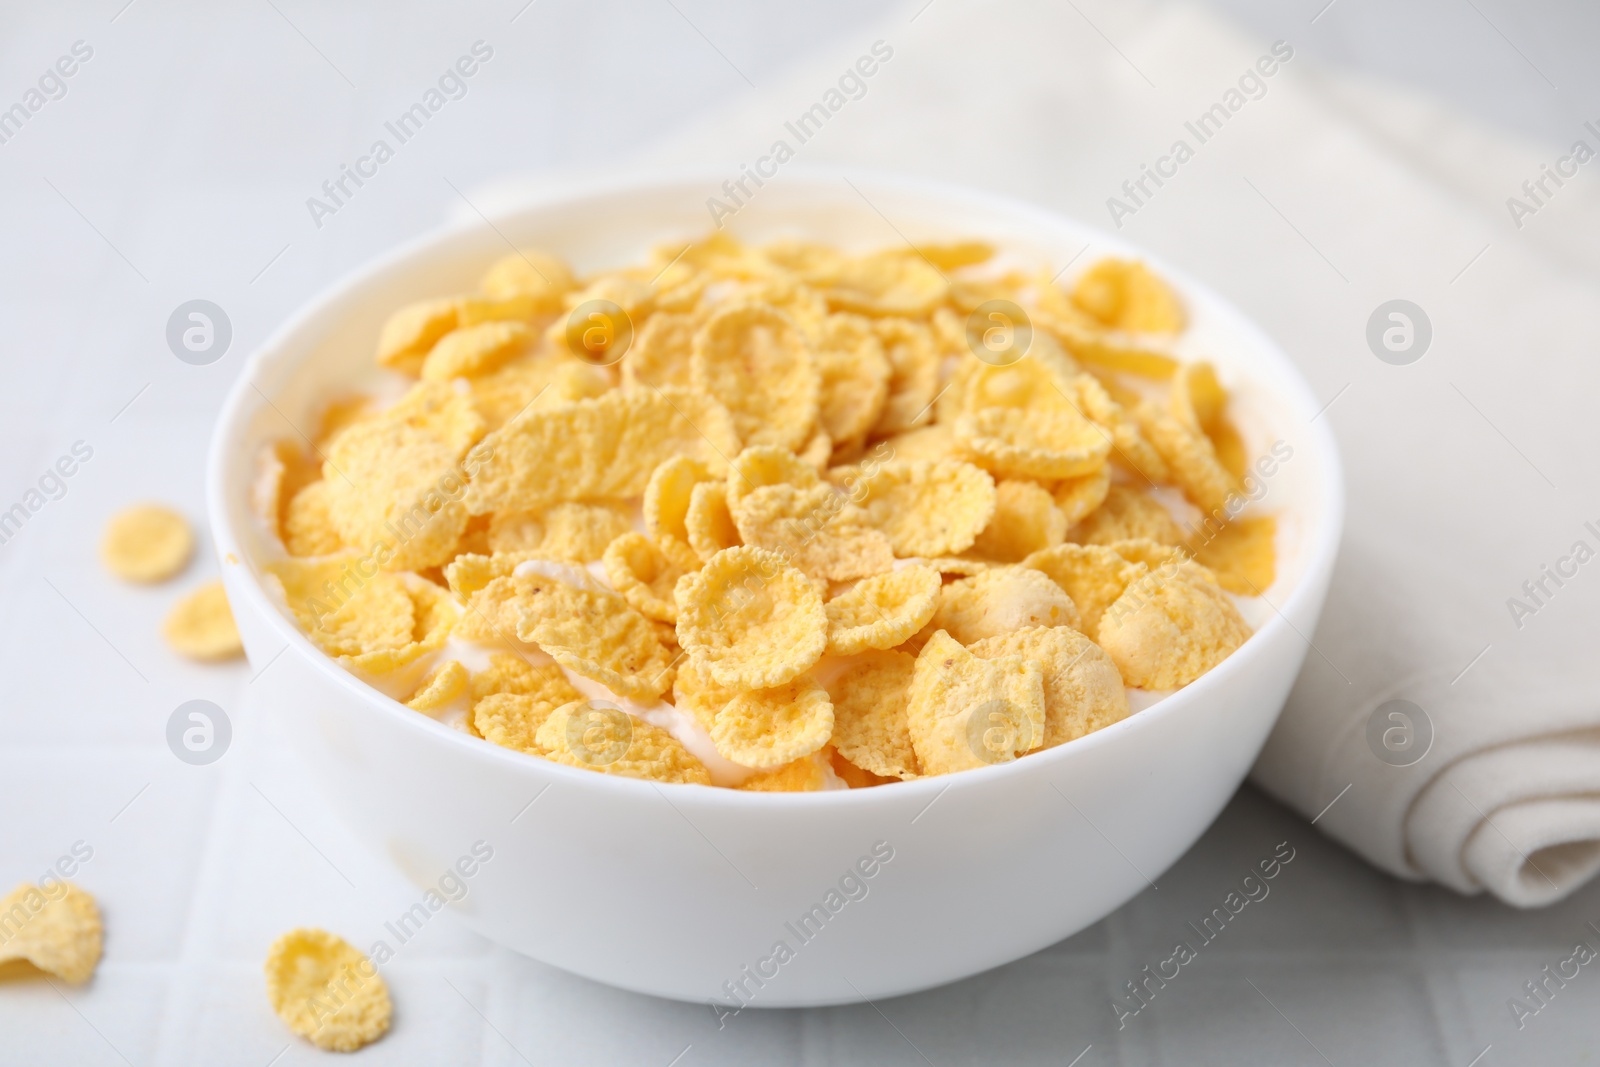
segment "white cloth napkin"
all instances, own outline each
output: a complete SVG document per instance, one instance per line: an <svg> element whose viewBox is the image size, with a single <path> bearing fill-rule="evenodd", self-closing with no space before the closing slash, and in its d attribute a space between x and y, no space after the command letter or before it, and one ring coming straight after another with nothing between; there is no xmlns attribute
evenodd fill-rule
<svg viewBox="0 0 1600 1067"><path fill-rule="evenodd" d="M1594 272L1600 207L1587 179L1556 189L1518 230L1504 201L1559 154L1535 152L1398 89L1326 73L1298 52L1123 225L1122 233L1203 277L1254 315L1292 353L1324 400L1347 462L1350 502L1345 547L1307 666L1253 775L1258 783L1383 869L1528 906L1558 900L1600 869L1600 693L1592 644L1600 601L1600 558L1531 602L1522 588L1582 541L1600 553L1600 480ZM643 165L725 164L733 179L878 40L893 50L866 88L800 149L799 160L923 173L1022 196L1110 228L1107 198L1161 155L1269 49L1194 7L918 0L879 26L841 41L836 51L740 98L702 127L644 154ZM1420 304L1433 324L1431 349L1409 367L1384 364L1367 348L1367 319L1380 304L1398 297ZM1424 758L1406 768L1381 760L1368 740L1368 719L1391 699L1419 706L1434 735ZM1514 622L1508 597L1536 609ZM1578 127L1572 133L1600 151L1600 139Z"/></svg>

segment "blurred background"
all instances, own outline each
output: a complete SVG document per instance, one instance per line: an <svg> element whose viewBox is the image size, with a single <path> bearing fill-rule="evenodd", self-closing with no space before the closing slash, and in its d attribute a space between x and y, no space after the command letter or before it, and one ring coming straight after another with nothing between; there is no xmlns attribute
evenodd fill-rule
<svg viewBox="0 0 1600 1067"><path fill-rule="evenodd" d="M1297 358L1340 329L1368 367L1359 327L1379 298L1416 295L1440 321L1487 296L1451 286L1471 269L1517 275L1532 257L1578 279L1600 268L1594 176L1581 173L1520 227L1505 202L1600 120L1600 7L1571 0L1217 0L1207 4L841 0L752 4L713 0L504 0L451 4L134 0L34 5L0 2L0 511L17 501L57 456L86 441L94 459L0 548L0 877L29 880L79 839L96 849L81 879L107 911L108 957L86 990L0 982L0 1062L294 1064L319 1057L280 1029L261 995L259 963L272 936L302 922L358 932L405 907L414 891L368 860L298 781L292 756L240 700L252 668L187 665L162 645L158 623L173 598L216 574L206 550L175 587L121 587L101 572L94 551L106 515L134 499L170 501L204 529L203 457L216 408L249 352L289 314L360 263L447 220L476 220L537 187L694 164L733 176L877 39L891 42L896 58L807 148L803 161L922 172L1034 200L1111 229L1105 202L1273 41L1290 42L1296 58L1238 121L1257 128L1198 158L1189 177L1129 218L1124 236L1160 251L1254 313ZM1523 1029L1505 1005L1600 919L1594 886L1546 911L1524 913L1380 874L1248 785L1212 831L1154 890L1070 941L987 976L883 1006L747 1015L720 1033L707 1010L617 993L506 953L441 923L395 968L396 1032L361 1055L372 1063L1188 1063L1563 1063L1594 1055L1600 977L1578 978ZM1301 851L1272 901L1149 1019L1119 1033L1105 995L1158 956L1183 916L1208 910L1250 864L1285 839ZM463 89L330 215L307 206L478 41L492 51ZM201 769L174 761L161 733L173 707L202 697L235 715L232 756ZM215 302L231 322L231 345L209 366L181 363L165 342L168 316L194 298ZM1532 395L1495 412L1534 455L1582 465L1586 443L1541 425ZM79 62L23 120L4 116L66 54ZM1356 389L1333 416L1347 434L1405 409L1364 410ZM1323 397L1370 373L1304 360ZM1401 189L1422 190L1440 213L1415 229Z"/></svg>

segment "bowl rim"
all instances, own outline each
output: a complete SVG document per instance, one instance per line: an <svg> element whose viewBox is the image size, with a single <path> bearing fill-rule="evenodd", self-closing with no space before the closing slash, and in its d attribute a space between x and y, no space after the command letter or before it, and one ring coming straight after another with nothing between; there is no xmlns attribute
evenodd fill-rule
<svg viewBox="0 0 1600 1067"><path fill-rule="evenodd" d="M1316 646L1286 618L1317 592L1332 569L1342 534L1345 505L1343 470L1337 443L1327 423L1318 423L1316 398L1303 374L1271 336L1234 304L1188 274L1140 246L1060 212L1013 197L940 180L882 170L801 165L784 169L784 184L844 183L918 195L1053 230L1065 227L1086 235L1093 246L1139 255L1182 294L1197 297L1284 373L1282 386L1273 397L1304 418L1319 472L1315 487L1321 519L1306 523L1308 547L1300 578L1268 620L1230 656L1199 679L1118 722L1048 750L995 765L896 783L893 789L844 789L805 793L759 792L639 779L578 769L485 742L410 708L373 687L326 655L284 614L251 569L223 568L236 576L250 607L286 645L277 657L293 649L325 679L377 713L395 717L399 727L459 748L465 758L487 761L537 780L642 797L649 791L703 808L883 805L925 801L924 811L950 788L984 788L1018 776L1045 773L1057 762L1086 757L1096 746L1114 743L1124 735L1155 729L1167 716L1188 714L1234 674L1253 669L1268 636L1289 629L1313 651ZM218 559L245 559L229 511L229 494L249 489L227 485L228 449L251 411L255 377L264 366L287 359L287 344L306 327L386 271L486 225L562 205L679 185L716 189L725 174L704 168L683 168L648 175L544 184L484 217L449 220L366 260L297 308L245 357L218 413L208 451L206 478L207 509Z"/></svg>

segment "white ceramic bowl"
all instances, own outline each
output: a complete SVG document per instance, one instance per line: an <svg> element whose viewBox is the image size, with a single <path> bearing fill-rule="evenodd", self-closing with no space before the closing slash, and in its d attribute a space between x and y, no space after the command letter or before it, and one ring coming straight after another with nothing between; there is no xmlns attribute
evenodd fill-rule
<svg viewBox="0 0 1600 1067"><path fill-rule="evenodd" d="M720 192L721 176L703 175L546 195L495 221L447 228L383 257L297 314L250 357L220 416L209 463L210 514L225 581L250 660L259 668L288 647L256 684L259 705L286 720L314 780L358 835L424 889L481 839L494 850L453 912L481 935L540 960L612 985L677 999L770 1007L825 1005L903 994L959 979L1032 953L1096 921L1145 888L1198 838L1238 787L1261 748L1303 660L1325 596L1342 520L1342 488L1335 446L1310 391L1283 353L1239 312L1167 264L1145 257L1180 290L1194 318L1194 342L1238 389L1257 446L1281 438L1294 452L1268 482L1267 504L1287 517L1273 611L1248 642L1208 675L1157 705L1087 737L1006 765L868 790L778 795L652 783L571 769L470 738L378 694L317 651L262 587L259 564L272 553L249 506L253 464L261 444L309 425L318 403L369 376L375 336L384 316L404 301L469 289L509 240L564 256L580 271L632 262L651 244L708 231L707 197ZM1003 198L897 177L792 171L764 187L728 224L749 240L796 233L855 247L974 236L1058 265L1137 249L1063 217Z"/></svg>

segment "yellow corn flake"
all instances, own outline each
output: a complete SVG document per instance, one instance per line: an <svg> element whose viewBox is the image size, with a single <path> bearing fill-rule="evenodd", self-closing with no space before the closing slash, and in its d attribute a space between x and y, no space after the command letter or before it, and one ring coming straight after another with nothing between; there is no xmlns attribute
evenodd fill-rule
<svg viewBox="0 0 1600 1067"><path fill-rule="evenodd" d="M1218 582L1228 592L1244 596L1259 596L1272 585L1276 577L1275 543L1277 528L1276 518L1269 516L1251 516L1238 518L1223 526L1211 536L1195 539L1192 545L1197 561L1214 571Z"/></svg>
<svg viewBox="0 0 1600 1067"><path fill-rule="evenodd" d="M685 516L685 525L690 545L703 561L707 561L722 550L740 545L741 541L727 502L727 486L721 482L705 482L694 486L690 496L689 508Z"/></svg>
<svg viewBox="0 0 1600 1067"><path fill-rule="evenodd" d="M1230 495L1238 492L1238 482L1220 462L1213 444L1202 430L1188 425L1148 400L1138 406L1136 412L1144 432L1169 468L1171 481L1178 486L1191 501L1208 513L1223 511Z"/></svg>
<svg viewBox="0 0 1600 1067"><path fill-rule="evenodd" d="M319 929L300 928L283 935L271 946L265 965L267 996L275 1013L290 1030L325 1051L353 1052L379 1039L389 1030L393 1010L386 984L372 961L342 938Z"/></svg>
<svg viewBox="0 0 1600 1067"><path fill-rule="evenodd" d="M1054 483L1053 498L1057 507L1061 512L1069 530L1088 516L1103 504L1110 490L1110 470L1108 466L1103 466L1094 472Z"/></svg>
<svg viewBox="0 0 1600 1067"><path fill-rule="evenodd" d="M0 965L19 960L74 985L81 985L92 976L102 954L102 923L94 897L71 883L54 881L48 887L23 883L0 902L0 915L6 919L3 929L4 940L0 940Z"/></svg>
<svg viewBox="0 0 1600 1067"><path fill-rule="evenodd" d="M721 686L711 678L707 670L699 666L691 659L687 659L680 666L673 683L673 702L675 707L690 712L707 732L714 723L717 715L742 689Z"/></svg>
<svg viewBox="0 0 1600 1067"><path fill-rule="evenodd" d="M996 484L996 507L994 516L975 541L970 551L981 559L1012 563L1019 562L1033 552L1055 546L1063 541L1067 527L1065 517L1057 507L1050 492L1034 482L1025 480L1004 480Z"/></svg>
<svg viewBox="0 0 1600 1067"><path fill-rule="evenodd" d="M936 423L892 436L887 440L886 445L894 459L904 462L929 461L948 459L961 459L960 448L951 425L946 423Z"/></svg>
<svg viewBox="0 0 1600 1067"><path fill-rule="evenodd" d="M757 770L772 770L821 750L833 732L834 714L829 694L808 675L802 675L778 686L739 692L717 714L708 732L719 753L729 760Z"/></svg>
<svg viewBox="0 0 1600 1067"><path fill-rule="evenodd" d="M940 601L941 581L939 571L927 566L911 566L866 578L843 594L824 604L829 624L828 653L840 655L853 655L869 649L890 649L908 639L931 620Z"/></svg>
<svg viewBox="0 0 1600 1067"><path fill-rule="evenodd" d="M918 245L915 253L941 271L949 271L986 262L994 256L995 250L991 244L977 241L963 241L950 243Z"/></svg>
<svg viewBox="0 0 1600 1067"><path fill-rule="evenodd" d="M1107 258L1091 266L1078 280L1072 295L1073 303L1109 328L1147 333L1178 333L1185 327L1183 310L1176 297L1163 281L1140 262Z"/></svg>
<svg viewBox="0 0 1600 1067"><path fill-rule="evenodd" d="M414 385L393 406L352 426L367 424L404 424L427 432L436 438L458 457L483 436L486 430L486 423L474 407L469 396L446 382L424 381ZM337 450L337 443L329 452Z"/></svg>
<svg viewBox="0 0 1600 1067"><path fill-rule="evenodd" d="M325 452L329 443L344 429L377 413L374 398L364 394L352 394L336 398L328 403L322 411L313 443L316 450ZM310 473L311 478L320 476L320 466L316 466Z"/></svg>
<svg viewBox="0 0 1600 1067"><path fill-rule="evenodd" d="M643 493L656 466L673 456L686 455L701 461L717 476L726 471L726 457L739 451L731 415L716 401L693 391L647 389L614 391L591 400L581 400L549 410L531 410L498 429L484 441L493 451L471 478L466 502L474 513L538 509L561 501L638 497Z"/></svg>
<svg viewBox="0 0 1600 1067"><path fill-rule="evenodd" d="M793 761L778 768L754 775L736 787L744 791L761 792L815 792L825 790L829 765L826 755L820 751Z"/></svg>
<svg viewBox="0 0 1600 1067"><path fill-rule="evenodd" d="M675 597L676 582L684 575L698 569L701 561L685 543L674 539L658 544L642 534L629 531L615 538L604 551L604 562L609 583L636 610L647 617L661 622L676 623L678 615Z"/></svg>
<svg viewBox="0 0 1600 1067"><path fill-rule="evenodd" d="M1030 627L980 641L967 648L982 660L1015 655L1040 665L1043 672L1045 721L1043 747L1049 748L1077 738L1126 718L1130 712L1125 688L1117 668L1107 653L1084 635L1067 627Z"/></svg>
<svg viewBox="0 0 1600 1067"><path fill-rule="evenodd" d="M1023 566L1041 571L1067 593L1078 610L1079 623L1074 627L1096 640L1101 616L1132 582L1147 572L1146 565L1130 561L1108 546L1067 543L1032 555L1024 560Z"/></svg>
<svg viewBox="0 0 1600 1067"><path fill-rule="evenodd" d="M195 542L191 528L182 515L167 507L154 504L140 504L126 508L112 517L105 530L100 547L101 562L116 576L130 582L151 583L165 581L183 570L192 556Z"/></svg>
<svg viewBox="0 0 1600 1067"><path fill-rule="evenodd" d="M796 457L820 473L826 471L833 455L833 442L830 435L818 428Z"/></svg>
<svg viewBox="0 0 1600 1067"><path fill-rule="evenodd" d="M537 740L538 731L556 708L582 697L574 689L564 700L553 702L536 694L513 692L491 693L474 702L469 717L470 730L475 735L507 749L541 755L545 755L545 749Z"/></svg>
<svg viewBox="0 0 1600 1067"><path fill-rule="evenodd" d="M909 733L919 765L926 774L944 774L1012 760L1043 743L1045 720L1042 667L1019 656L1001 656L988 660L975 657L948 634L936 631L917 657L907 695L906 713Z"/></svg>
<svg viewBox="0 0 1600 1067"><path fill-rule="evenodd" d="M667 731L632 717L614 707L595 701L578 701L553 710L535 736L546 758L572 767L663 783L710 785L710 775L704 766Z"/></svg>
<svg viewBox="0 0 1600 1067"><path fill-rule="evenodd" d="M489 696L499 694L532 695L548 703L551 708L579 699L581 695L573 688L559 665L552 663L534 664L522 656L509 653L495 653L490 656L489 665L486 669L471 674L469 682L469 696L475 704Z"/></svg>
<svg viewBox="0 0 1600 1067"><path fill-rule="evenodd" d="M369 579L363 575L363 561L349 553L309 560L289 559L268 566L267 571L283 592L287 605L315 645L350 668L375 674L392 671L442 647L456 621L457 610L447 591L412 573L375 572Z"/></svg>
<svg viewBox="0 0 1600 1067"><path fill-rule="evenodd" d="M336 440L324 466L329 517L342 542L365 550L386 570L417 570L449 561L467 523L467 510L461 502L463 479L456 463L457 453L433 434L408 423L381 419L352 426Z"/></svg>
<svg viewBox="0 0 1600 1067"><path fill-rule="evenodd" d="M679 613L677 633L679 645L721 685L749 689L770 688L788 683L815 664L826 648L827 622L820 591L805 575L774 552L746 546L719 551L701 570L682 579L675 594Z"/></svg>
<svg viewBox="0 0 1600 1067"><path fill-rule="evenodd" d="M874 321L873 326L890 368L886 399L872 433L878 436L887 436L903 432L925 424L930 421L939 383L939 353L931 330L924 324L900 318L887 318Z"/></svg>
<svg viewBox="0 0 1600 1067"><path fill-rule="evenodd" d="M1053 316L1035 315L1035 325L1046 328L1072 356L1086 365L1106 371L1121 372L1156 381L1170 380L1180 366L1179 360L1147 343L1147 338L1103 331L1096 322L1091 328L1067 322Z"/></svg>
<svg viewBox="0 0 1600 1067"><path fill-rule="evenodd" d="M906 779L917 777L921 770L911 738L907 716L907 700L916 662L915 657L899 651L870 651L852 659L828 686L834 702L834 732L832 742L842 757L858 769L883 778Z"/></svg>
<svg viewBox="0 0 1600 1067"><path fill-rule="evenodd" d="M780 486L808 489L821 485L821 479L815 468L786 448L767 445L759 445L744 449L731 463L727 477L727 500L730 508L737 509L743 496L760 488Z"/></svg>
<svg viewBox="0 0 1600 1067"><path fill-rule="evenodd" d="M413 375L418 374L428 353L436 342L459 325L460 300L454 297L418 301L400 308L387 319L381 330L375 360L382 366Z"/></svg>
<svg viewBox="0 0 1600 1067"><path fill-rule="evenodd" d="M1067 532L1067 539L1079 544L1103 544L1132 539L1145 539L1168 545L1182 545L1185 541L1185 535L1165 506L1149 494L1127 485L1112 485L1101 506Z"/></svg>
<svg viewBox="0 0 1600 1067"><path fill-rule="evenodd" d="M1077 374L1069 380L1066 395L1080 412L1108 433L1112 442L1112 458L1139 478L1152 483L1168 481L1170 473L1163 457L1145 436L1137 419L1091 374Z"/></svg>
<svg viewBox="0 0 1600 1067"><path fill-rule="evenodd" d="M1251 632L1226 592L1192 563L1172 563L1146 573L1129 585L1100 619L1097 640L1110 656L1129 686L1166 691L1187 685L1223 661L1250 636Z"/></svg>
<svg viewBox="0 0 1600 1067"><path fill-rule="evenodd" d="M1148 538L1131 538L1110 542L1108 546L1129 562L1143 564L1152 570L1171 562L1181 562L1191 558L1188 548L1161 543ZM1198 570L1206 576L1211 576L1209 569L1196 565Z"/></svg>
<svg viewBox="0 0 1600 1067"><path fill-rule="evenodd" d="M937 557L936 558L917 560L946 576L951 575L966 577L973 576L994 568L997 564L968 557Z"/></svg>
<svg viewBox="0 0 1600 1067"><path fill-rule="evenodd" d="M1047 575L1030 567L994 567L974 576L957 580L942 589L939 604L928 626L934 630L943 630L964 645L1031 626L1080 626L1080 615L1072 597Z"/></svg>
<svg viewBox="0 0 1600 1067"><path fill-rule="evenodd" d="M536 573L514 577L522 617L515 628L518 639L538 645L564 668L601 683L620 696L644 700L656 698L670 686L671 653L661 642L651 621L631 607L623 597L607 590L582 588Z"/></svg>
<svg viewBox="0 0 1600 1067"><path fill-rule="evenodd" d="M894 554L886 536L862 523L863 515L829 486L821 484L805 488L782 484L762 486L744 494L731 511L742 543L778 553L810 577L833 580L847 580L884 572L894 565Z"/></svg>
<svg viewBox="0 0 1600 1067"><path fill-rule="evenodd" d="M705 464L689 456L676 456L661 462L653 472L644 492L642 510L646 532L659 542L670 539L689 544L688 529L686 523L693 489L699 483L711 480L713 474Z"/></svg>
<svg viewBox="0 0 1600 1067"><path fill-rule="evenodd" d="M525 349L532 339L532 334L525 323L513 321L493 321L458 328L445 335L434 345L421 365L420 374L425 381L445 382L458 377L483 375L497 369Z"/></svg>
<svg viewBox="0 0 1600 1067"><path fill-rule="evenodd" d="M430 670L413 693L405 702L406 706L430 714L444 709L467 691L469 673L459 661L446 660Z"/></svg>
<svg viewBox="0 0 1600 1067"><path fill-rule="evenodd" d="M624 508L612 504L568 502L554 505L540 512L502 512L493 514L488 529L488 543L492 552L525 553L556 561L588 564L601 560L608 545L616 538L632 530L630 515Z"/></svg>
<svg viewBox="0 0 1600 1067"><path fill-rule="evenodd" d="M1172 380L1169 402L1172 413L1181 420L1196 428L1209 432L1223 416L1228 400L1227 392L1222 386L1211 364L1200 361L1185 366Z"/></svg>
<svg viewBox="0 0 1600 1067"><path fill-rule="evenodd" d="M891 368L870 320L854 315L831 315L825 320L815 356L821 383L818 422L834 442L847 443L862 440L879 420L889 393Z"/></svg>
<svg viewBox="0 0 1600 1067"><path fill-rule="evenodd" d="M290 498L283 517L282 536L286 550L293 556L319 556L337 552L345 545L333 523L329 495L330 483L323 478L304 486Z"/></svg>
<svg viewBox="0 0 1600 1067"><path fill-rule="evenodd" d="M176 651L192 659L203 661L222 661L243 655L243 647L221 582L212 580L179 602L168 615L163 626L163 636Z"/></svg>
<svg viewBox="0 0 1600 1067"><path fill-rule="evenodd" d="M698 327L697 320L688 315L658 313L651 316L638 332L621 365L623 383L631 385L672 386L691 387L690 363L694 335Z"/></svg>
<svg viewBox="0 0 1600 1067"><path fill-rule="evenodd" d="M953 555L969 549L982 529L990 523L995 510L995 486L991 476L972 464L954 460L935 461L891 461L880 464L865 479L859 490L869 523L887 535L896 555L930 557Z"/></svg>
<svg viewBox="0 0 1600 1067"><path fill-rule="evenodd" d="M1064 403L1029 407L992 406L957 418L954 432L965 453L975 462L996 475L1040 479L1062 479L1090 473L1103 464L1111 451L1112 439L1106 431Z"/></svg>
<svg viewBox="0 0 1600 1067"><path fill-rule="evenodd" d="M877 316L923 316L944 299L949 289L948 282L937 268L919 255L893 250L842 259L834 271L826 294L829 304L836 309Z"/></svg>
<svg viewBox="0 0 1600 1067"><path fill-rule="evenodd" d="M831 748L827 750L830 765L835 775L851 789L868 788L892 783L900 779L879 775L860 767L853 763L836 750Z"/></svg>
<svg viewBox="0 0 1600 1067"><path fill-rule="evenodd" d="M792 319L783 312L765 304L741 303L716 311L695 336L691 361L692 379L696 386L721 402L731 412L736 435L746 444L773 444L793 450L801 447L810 436L818 411L820 380L807 342Z"/></svg>
<svg viewBox="0 0 1600 1067"><path fill-rule="evenodd" d="M480 282L481 290L492 299L502 300L518 297L532 297L538 312L557 311L561 306L561 296L574 287L573 275L564 263L552 256L538 251L509 253L492 264Z"/></svg>
<svg viewBox="0 0 1600 1067"><path fill-rule="evenodd" d="M470 379L470 402L488 430L498 429L516 417L534 409L549 410L584 399L590 399L608 392L612 385L607 369L590 365L579 360L547 354L518 357L494 372Z"/></svg>

